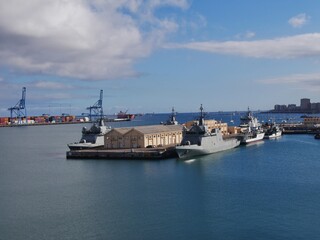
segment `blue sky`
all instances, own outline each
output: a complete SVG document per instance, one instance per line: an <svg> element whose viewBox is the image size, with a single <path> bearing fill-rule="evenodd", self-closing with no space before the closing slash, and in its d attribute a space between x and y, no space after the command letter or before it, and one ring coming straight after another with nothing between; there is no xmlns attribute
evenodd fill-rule
<svg viewBox="0 0 320 240"><path fill-rule="evenodd" d="M272 109L275 104L299 104L300 98L308 97L313 102L320 102L320 30L319 1L283 0L256 1L250 0L192 0L120 0L116 1L100 0L27 0L0 1L0 116L9 116L7 108L13 106L21 97L22 86L27 88L27 109L29 115L72 113L79 114L86 112L86 108L98 101L100 89L104 89L104 98L103 102L105 113L112 114L124 109L132 113L161 112L170 112L173 105L178 112L196 112L202 102L206 111L224 111L245 110L248 106L254 110L263 110Z"/></svg>

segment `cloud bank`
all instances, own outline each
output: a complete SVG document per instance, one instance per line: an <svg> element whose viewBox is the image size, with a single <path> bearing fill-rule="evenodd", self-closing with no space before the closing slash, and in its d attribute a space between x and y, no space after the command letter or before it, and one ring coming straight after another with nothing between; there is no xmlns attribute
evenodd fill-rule
<svg viewBox="0 0 320 240"><path fill-rule="evenodd" d="M277 85L284 85L294 87L294 85L299 85L299 89L304 89L313 92L319 92L320 90L320 73L311 73L307 74L294 74L290 75L271 78L270 78L265 79L257 81L263 84L268 84L268 85L272 84Z"/></svg>
<svg viewBox="0 0 320 240"><path fill-rule="evenodd" d="M172 48L178 48L195 50L207 52L217 54L223 54L241 56L246 57L259 58L282 59L296 58L313 57L320 57L320 33L311 33L309 34L305 34L293 36L272 39L251 41L231 41L219 42L215 41L199 42L194 42L183 44L170 44L165 47Z"/></svg>
<svg viewBox="0 0 320 240"><path fill-rule="evenodd" d="M132 67L136 60L147 56L162 43L166 35L171 32L176 31L177 25L174 20L156 18L154 12L161 7L173 7L179 9L188 9L188 0L121 0L113 1L91 0L11 0L0 2L0 65L16 70L37 73L41 73L85 79L111 79L132 76L137 74Z"/></svg>

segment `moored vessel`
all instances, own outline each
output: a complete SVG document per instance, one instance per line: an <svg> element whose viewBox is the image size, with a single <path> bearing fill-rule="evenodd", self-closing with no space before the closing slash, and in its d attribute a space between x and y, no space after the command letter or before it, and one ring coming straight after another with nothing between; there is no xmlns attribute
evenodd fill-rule
<svg viewBox="0 0 320 240"><path fill-rule="evenodd" d="M261 124L256 117L254 117L252 112L251 112L249 108L246 114L246 115L240 118L241 121L240 126L242 133L241 137L240 135L241 140L241 144L247 144L262 140L264 138L265 134L265 133L261 127Z"/></svg>
<svg viewBox="0 0 320 240"><path fill-rule="evenodd" d="M95 123L91 126L91 128L87 130L86 127L83 127L82 132L82 136L79 142L72 143L68 144L69 149L72 150L90 149L97 148L104 146L104 135L111 130L111 128L106 126L105 125L103 119L100 119L98 123L99 124Z"/></svg>
<svg viewBox="0 0 320 240"><path fill-rule="evenodd" d="M202 104L199 111L201 111L199 121L195 124L188 130L185 130L183 139L180 146L176 146L176 151L180 159L181 158L188 158L201 155L211 154L217 152L223 151L234 148L240 145L240 141L235 138L223 139L223 136L220 130L217 127L210 132L205 124Z"/></svg>
<svg viewBox="0 0 320 240"><path fill-rule="evenodd" d="M282 136L282 130L277 124L273 124L266 130L264 138L267 139L272 139L277 138L281 136Z"/></svg>

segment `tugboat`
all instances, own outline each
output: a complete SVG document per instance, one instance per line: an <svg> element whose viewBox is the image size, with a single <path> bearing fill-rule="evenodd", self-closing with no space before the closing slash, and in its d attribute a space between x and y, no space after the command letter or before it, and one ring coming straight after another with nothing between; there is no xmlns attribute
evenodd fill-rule
<svg viewBox="0 0 320 240"><path fill-rule="evenodd" d="M241 144L247 144L262 140L264 138L265 134L261 127L261 125L257 118L253 116L253 115L249 108L248 109L246 116L244 116L240 118L241 122L240 127L241 128L243 133L241 137Z"/></svg>
<svg viewBox="0 0 320 240"><path fill-rule="evenodd" d="M105 125L103 119L101 118L98 123L94 123L88 131L85 126L84 128L83 126L82 132L82 136L79 142L72 143L68 144L69 149L72 150L90 149L97 148L104 146L104 135L111 130L111 128L106 126Z"/></svg>
<svg viewBox="0 0 320 240"><path fill-rule="evenodd" d="M217 152L223 151L234 148L240 145L240 141L235 138L231 138L224 141L221 131L217 128L210 132L205 124L204 120L204 116L202 104L201 103L200 112L201 110L199 121L188 130L185 130L183 139L182 140L181 145L177 146L175 150L180 158L188 158L201 155L211 154Z"/></svg>

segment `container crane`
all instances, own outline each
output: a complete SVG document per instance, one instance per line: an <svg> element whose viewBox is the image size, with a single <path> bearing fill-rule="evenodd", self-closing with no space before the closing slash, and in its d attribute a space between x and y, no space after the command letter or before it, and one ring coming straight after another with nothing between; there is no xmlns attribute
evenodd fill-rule
<svg viewBox="0 0 320 240"><path fill-rule="evenodd" d="M26 122L27 120L27 115L25 103L26 97L26 87L23 87L22 90L22 97L15 106L8 108L8 109L10 112L10 121L12 121L13 115L14 113L15 117L17 117L19 122L21 123L21 118L24 117L26 118Z"/></svg>
<svg viewBox="0 0 320 240"><path fill-rule="evenodd" d="M92 106L87 107L87 111L88 110L90 111L89 116L91 122L92 120L92 116L100 116L100 118L103 118L103 109L102 105L103 95L103 90L100 90L100 99Z"/></svg>

